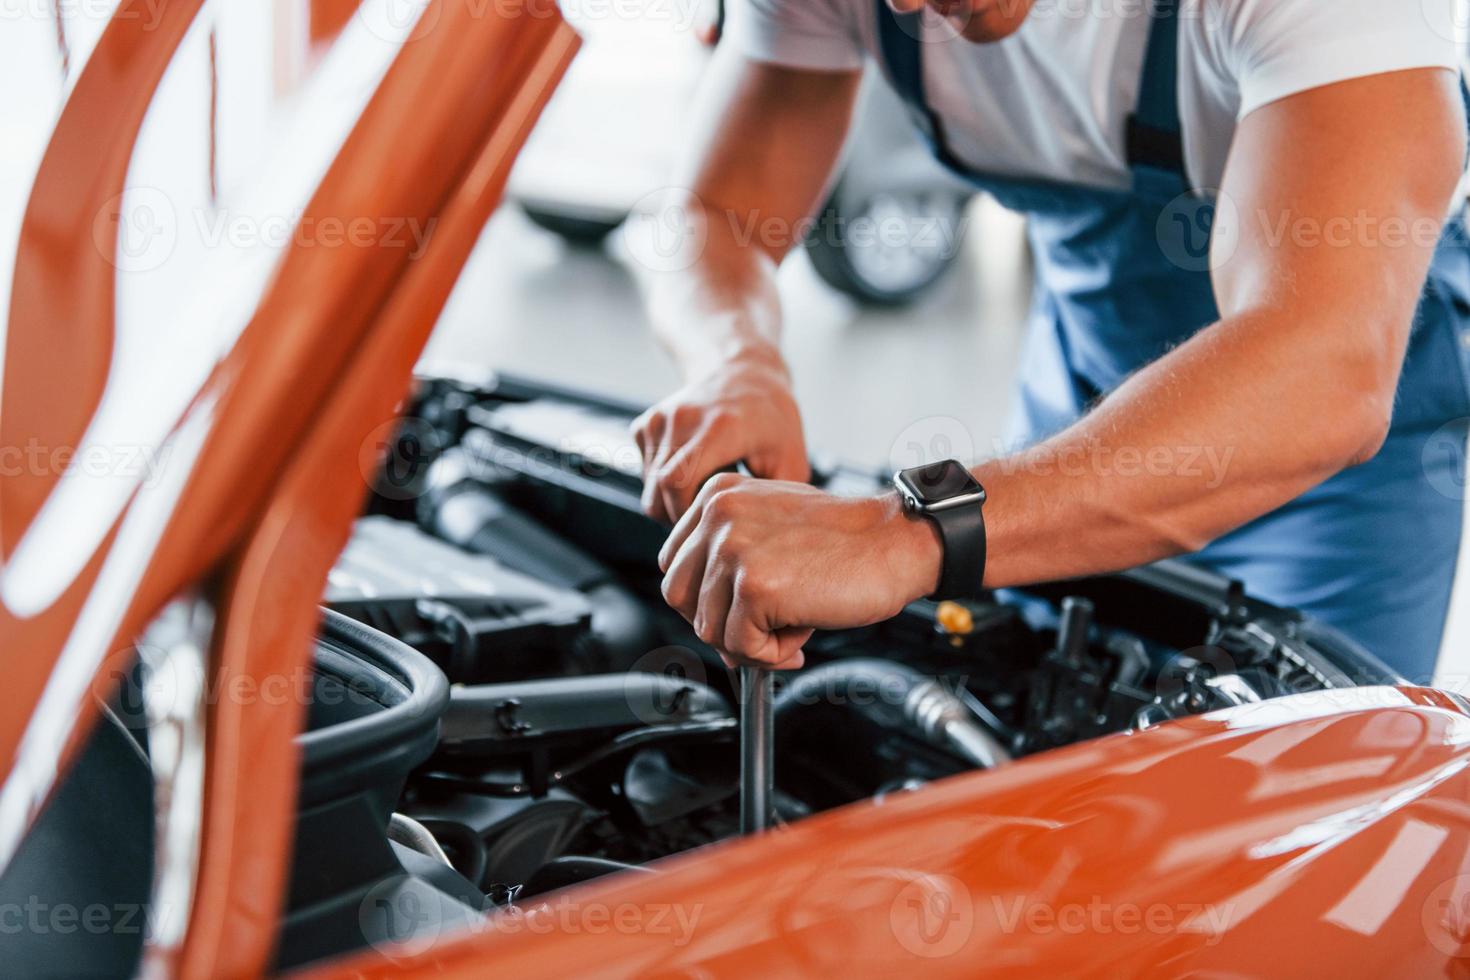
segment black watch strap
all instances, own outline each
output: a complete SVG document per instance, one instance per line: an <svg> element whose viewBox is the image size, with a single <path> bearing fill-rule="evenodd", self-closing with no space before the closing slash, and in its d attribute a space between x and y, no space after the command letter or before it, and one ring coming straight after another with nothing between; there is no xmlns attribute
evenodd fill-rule
<svg viewBox="0 0 1470 980"><path fill-rule="evenodd" d="M931 598L937 601L976 597L982 590L987 551L986 531L982 506L979 502L965 506L926 513L926 517L934 522L941 536L943 548L942 570L937 590Z"/></svg>

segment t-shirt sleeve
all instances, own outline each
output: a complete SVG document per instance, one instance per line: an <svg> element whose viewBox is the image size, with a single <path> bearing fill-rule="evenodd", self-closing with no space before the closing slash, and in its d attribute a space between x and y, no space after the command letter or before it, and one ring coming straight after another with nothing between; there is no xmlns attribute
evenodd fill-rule
<svg viewBox="0 0 1470 980"><path fill-rule="evenodd" d="M1456 70L1460 62L1458 36L1464 34L1466 0L1215 0L1203 9L1215 8L1220 14L1216 23L1205 28L1221 31L1225 60L1233 65L1240 96L1241 118L1258 108L1301 92L1342 81L1401 70L1438 67Z"/></svg>
<svg viewBox="0 0 1470 980"><path fill-rule="evenodd" d="M728 0L727 17L722 44L733 44L750 58L793 68L827 71L851 70L862 67L863 57L856 26L849 14L852 4L843 0Z"/></svg>

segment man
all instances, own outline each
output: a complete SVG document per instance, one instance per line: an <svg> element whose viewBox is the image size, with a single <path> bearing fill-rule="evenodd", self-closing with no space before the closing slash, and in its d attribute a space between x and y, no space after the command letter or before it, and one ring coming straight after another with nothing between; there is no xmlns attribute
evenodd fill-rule
<svg viewBox="0 0 1470 980"><path fill-rule="evenodd" d="M647 468L646 510L676 524L661 556L665 596L730 662L796 668L810 631L880 622L914 599L1100 573L1183 554L1247 582L1251 592L1336 625L1414 681L1428 681L1438 652L1460 536L1463 428L1470 329L1470 256L1458 218L1439 236L1457 198L1467 142L1450 0L1157 0L1096 0L1088 5L1030 0L877 0L737 0L705 93L677 206L698 222L704 244L692 267L651 286L651 315L688 383L634 423ZM945 163L1029 218L1039 283L1022 369L1019 418L1030 448L972 468L988 500L953 466L910 475L899 495L843 500L810 488L798 409L779 350L780 316L773 275L785 242L741 244L739 230L776 217L793 227L819 203L843 141L865 55L880 63ZM1204 450L1230 462L1222 479L1196 462ZM1209 261L1192 246L1217 214ZM740 461L760 480L722 474Z"/></svg>

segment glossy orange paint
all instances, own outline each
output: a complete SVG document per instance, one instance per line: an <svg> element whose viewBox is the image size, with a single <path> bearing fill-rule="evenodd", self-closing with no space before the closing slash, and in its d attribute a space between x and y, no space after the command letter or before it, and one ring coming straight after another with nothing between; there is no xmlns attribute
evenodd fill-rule
<svg viewBox="0 0 1470 980"><path fill-rule="evenodd" d="M40 166L22 224L13 279L0 402L0 446L21 447L31 443L47 448L77 447L102 395L111 359L115 269L100 246L116 239L119 198L143 116L182 36L196 16L202 0L171 0L160 7L156 21L120 16L105 31L67 101ZM0 694L0 784L9 777L23 733L113 542L110 535L61 598L36 616L19 616L0 602L0 631L14 655ZM8 560L60 476L49 468L23 468L0 481L0 560ZM92 716L92 704L85 699L78 704L77 732L84 731ZM134 636L146 620L135 614L126 624Z"/></svg>
<svg viewBox="0 0 1470 980"><path fill-rule="evenodd" d="M271 490L266 509L228 569L217 670L253 681L295 676L305 667L318 621L317 599L367 492L358 457L371 432L389 418L409 386L414 365L466 258L502 191L510 162L576 48L576 36L556 17L536 18L542 34L511 48L508 28L488 33L485 46L463 44L470 7L446 4L441 29L428 36L454 48L453 57L429 44L397 62L351 138L369 143L370 150L350 142L339 161L352 164L327 175L308 214L398 214L402 211L357 209L367 201L333 208L331 195L375 190L377 162L414 128L402 124L411 107L456 78L468 84L485 118L474 128L463 112L417 113L430 126L464 125L464 157L436 157L427 132L418 174L427 182L433 160L442 167L439 199L423 215L437 219L435 236L423 254L404 269L350 337L323 337L324 329L293 335L306 349L296 351L299 368L310 371L325 354L308 343L330 341L338 386L315 410L292 420L306 431ZM241 703L222 698L212 712L207 833L195 917L191 926L183 976L253 975L264 968L276 927L292 828L296 782L295 734L303 726L300 704ZM353 263L324 261L305 249L305 269L293 269L289 259L255 323L291 323L307 310L321 327L346 330L342 313L372 287ZM277 403L256 399L250 410L297 409L289 393L276 390ZM262 428L243 427L238 436L271 435L274 418ZM443 130L434 129L444 154L458 148ZM277 335L266 357L279 357L282 338ZM291 376L283 364L272 363L272 377ZM489 86L503 97L491 99L480 87ZM481 65L499 65L489 80ZM298 375L292 386L312 387Z"/></svg>
<svg viewBox="0 0 1470 980"><path fill-rule="evenodd" d="M179 591L205 580L220 616L212 651L211 690L242 677L257 685L297 675L308 659L326 574L367 491L357 463L365 437L407 391L413 364L473 242L497 201L509 164L574 51L577 40L550 2L535 0L506 13L468 0L433 0L388 72L305 209L305 217L412 219L441 231L418 255L380 242L288 248L237 345L214 371L193 405L209 405L204 447L105 649L96 651L95 693L106 693L105 650L126 650L145 624ZM124 1L81 73L38 175L21 235L8 333L1 435L6 445L77 445L96 408L109 371L116 272L104 246L116 238L118 201L142 117L183 35L200 9L200 0L158 0L145 20ZM294 740L303 712L293 699L219 697L210 706L201 862L186 944L169 967L183 976L255 976L268 964L284 886L297 776ZM116 536L107 536L72 587L46 611L27 619L0 611L12 654L0 722L0 778L10 780L21 739ZM0 520L6 557L56 483L39 475L0 484ZM96 709L81 690L74 699L73 746ZM114 237L93 240L97 222Z"/></svg>
<svg viewBox="0 0 1470 980"><path fill-rule="evenodd" d="M351 16L357 11L359 0L310 0L308 10L308 31L311 44L326 44L336 37Z"/></svg>
<svg viewBox="0 0 1470 980"><path fill-rule="evenodd" d="M1099 740L817 817L760 839L721 845L668 861L660 875L587 886L546 897L547 910L525 919L492 918L471 933L443 938L427 950L378 951L314 971L310 977L484 977L490 968L499 976L836 976L1031 977L1466 976L1470 962L1470 720L1462 703L1432 690L1365 689L1270 702Z"/></svg>

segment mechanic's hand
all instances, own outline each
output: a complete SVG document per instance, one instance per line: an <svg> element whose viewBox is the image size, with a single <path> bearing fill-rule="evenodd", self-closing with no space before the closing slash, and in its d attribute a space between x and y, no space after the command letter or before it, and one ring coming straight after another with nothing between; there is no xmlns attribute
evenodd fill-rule
<svg viewBox="0 0 1470 980"><path fill-rule="evenodd" d="M710 375L688 385L650 409L633 423L633 433L643 454L645 478L642 506L651 517L670 524L680 519L710 476L744 462L753 475L778 480L809 481L810 474L800 417L787 374L777 355L749 355L729 362Z"/></svg>
<svg viewBox="0 0 1470 980"><path fill-rule="evenodd" d="M943 553L937 533L928 522L906 516L897 497L841 498L805 485L719 474L708 482L674 529L659 555L665 599L691 623L699 637L722 653L729 664L794 669L803 665L802 647L814 630L864 626L893 617L909 602L936 590Z"/></svg>

